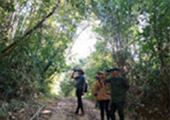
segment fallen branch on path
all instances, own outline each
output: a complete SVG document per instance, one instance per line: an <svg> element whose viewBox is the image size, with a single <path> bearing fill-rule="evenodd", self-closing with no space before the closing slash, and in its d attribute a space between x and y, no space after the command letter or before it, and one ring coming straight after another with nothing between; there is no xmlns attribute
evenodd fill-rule
<svg viewBox="0 0 170 120"><path fill-rule="evenodd" d="M38 116L40 112L45 106L46 105L42 105L38 110L30 119L30 120L34 120L37 116L38 118Z"/></svg>

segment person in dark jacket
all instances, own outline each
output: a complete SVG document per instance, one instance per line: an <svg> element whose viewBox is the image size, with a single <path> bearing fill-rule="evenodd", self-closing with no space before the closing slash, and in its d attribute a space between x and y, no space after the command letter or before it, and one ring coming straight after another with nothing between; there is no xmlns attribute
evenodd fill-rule
<svg viewBox="0 0 170 120"><path fill-rule="evenodd" d="M76 80L76 86L75 84L76 89L77 103L77 108L75 112L75 114L79 114L79 109L81 109L81 115L84 115L84 111L83 107L82 96L84 95L86 86L85 80L84 73L82 69L78 69L80 70L74 70L74 72L72 74L71 78ZM76 71L77 73L78 71L78 76L76 77L74 77Z"/></svg>
<svg viewBox="0 0 170 120"><path fill-rule="evenodd" d="M129 84L128 84L126 79L125 78L120 76L119 73L119 69L117 68L116 68L106 71L105 79L109 75L107 74L112 73L111 77L110 78L105 80L106 83L110 83L111 87L111 98L110 113L111 120L115 120L115 113L117 109L118 111L118 112L120 120L124 120L124 105L125 101L126 93L127 92L129 88Z"/></svg>

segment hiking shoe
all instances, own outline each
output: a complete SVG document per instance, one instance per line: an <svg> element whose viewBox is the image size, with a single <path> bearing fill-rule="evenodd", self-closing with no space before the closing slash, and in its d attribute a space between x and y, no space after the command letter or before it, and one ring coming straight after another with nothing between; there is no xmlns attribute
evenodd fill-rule
<svg viewBox="0 0 170 120"><path fill-rule="evenodd" d="M79 115L84 116L86 114L83 112Z"/></svg>
<svg viewBox="0 0 170 120"><path fill-rule="evenodd" d="M76 112L73 113L77 115L78 115L78 114L77 110Z"/></svg>

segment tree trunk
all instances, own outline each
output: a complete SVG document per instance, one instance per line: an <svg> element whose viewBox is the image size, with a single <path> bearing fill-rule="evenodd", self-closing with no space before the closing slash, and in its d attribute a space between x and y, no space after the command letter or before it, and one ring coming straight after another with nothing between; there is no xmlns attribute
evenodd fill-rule
<svg viewBox="0 0 170 120"><path fill-rule="evenodd" d="M3 50L2 49L2 53L6 56L10 55L13 50L17 47L19 43L23 41L27 36L31 34L37 29L42 26L42 25L46 19L48 19L52 14L53 16L54 11L55 13L56 7L54 7L52 11L46 16L36 25L31 29L26 32L21 38L19 38L8 46L6 46L8 47Z"/></svg>

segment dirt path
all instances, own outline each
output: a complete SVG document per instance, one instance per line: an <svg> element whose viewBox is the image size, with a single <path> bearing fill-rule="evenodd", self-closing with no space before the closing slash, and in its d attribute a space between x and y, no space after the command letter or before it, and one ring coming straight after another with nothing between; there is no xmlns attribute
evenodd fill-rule
<svg viewBox="0 0 170 120"><path fill-rule="evenodd" d="M69 98L71 99L61 99L55 104L53 106L54 113L53 114L49 120L99 120L99 111L93 108L95 107L93 103L87 100L83 100L85 112L85 115L84 116L76 115L75 116L74 112L76 109L76 101L77 100Z"/></svg>
<svg viewBox="0 0 170 120"><path fill-rule="evenodd" d="M83 99L83 102L85 111L85 115L83 116L79 115L75 115L74 112L76 109L76 104L77 106L76 99L72 98L62 98L64 99L60 99L55 102L47 108L45 110L41 111L41 113L38 119L39 120L100 120L100 114L98 109L95 109L95 105L91 101ZM130 120L128 119L127 118L126 116L126 119L127 120Z"/></svg>

